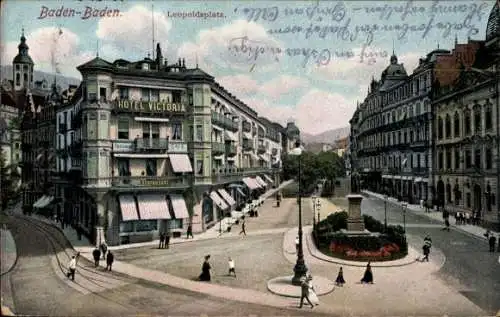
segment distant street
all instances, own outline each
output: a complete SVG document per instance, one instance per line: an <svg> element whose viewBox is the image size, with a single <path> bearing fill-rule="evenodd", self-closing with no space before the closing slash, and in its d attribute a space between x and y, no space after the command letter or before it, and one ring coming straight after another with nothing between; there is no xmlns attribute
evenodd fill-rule
<svg viewBox="0 0 500 317"><path fill-rule="evenodd" d="M406 211L406 228L409 235L416 236L423 239L427 233L432 237L434 247L440 249L446 257L446 262L439 272L439 276L454 288L480 307L488 312L495 313L500 309L500 266L498 262L499 252L493 254L488 252L488 242L484 239L477 238L453 229L449 232L441 230L443 222L433 220L419 215L412 211ZM376 198L369 198L365 196L362 203L362 213L373 216L383 223L384 219L384 201ZM395 223L403 225L403 214L400 206L387 202L387 217L388 223ZM415 241L409 240L411 244L420 251L423 245L417 245Z"/></svg>

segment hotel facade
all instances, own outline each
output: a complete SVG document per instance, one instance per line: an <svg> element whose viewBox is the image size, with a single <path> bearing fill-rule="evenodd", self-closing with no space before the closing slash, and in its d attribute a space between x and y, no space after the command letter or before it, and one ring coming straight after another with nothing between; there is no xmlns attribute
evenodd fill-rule
<svg viewBox="0 0 500 317"><path fill-rule="evenodd" d="M204 231L266 190L280 184L279 173L284 144L288 144L286 129L262 117L218 84L214 78L197 67L187 68L183 59L170 65L163 57L158 44L155 59L148 58L135 62L120 59L111 63L98 57L77 67L84 79L68 101L58 106L55 115L55 127L56 171L52 179L55 185L54 202L55 213L65 222L80 226L84 232L98 243L105 240L111 245L153 240L162 232L169 232L175 236L185 233L190 224L194 233ZM35 206L44 208L44 202L51 200L48 193L38 197Z"/></svg>

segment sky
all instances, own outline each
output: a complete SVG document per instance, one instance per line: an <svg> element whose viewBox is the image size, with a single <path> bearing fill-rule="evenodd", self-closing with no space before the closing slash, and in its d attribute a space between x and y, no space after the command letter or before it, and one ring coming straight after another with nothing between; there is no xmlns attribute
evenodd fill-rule
<svg viewBox="0 0 500 317"><path fill-rule="evenodd" d="M380 74L389 64L393 51L410 75L418 64L418 60L434 49L453 49L456 37L459 43L466 43L468 38L484 41L487 20L495 1L310 1L126 1L67 0L62 1L7 0L2 2L1 65L11 65L23 27L37 71L58 72L68 77L82 78L75 68L98 55L111 62L119 58L135 61L153 54L153 33L169 63L185 58L187 67L199 67L213 76L225 88L263 116L283 124L292 119L303 132L316 134L332 129L348 126L357 102L365 99L371 78L380 79Z"/></svg>

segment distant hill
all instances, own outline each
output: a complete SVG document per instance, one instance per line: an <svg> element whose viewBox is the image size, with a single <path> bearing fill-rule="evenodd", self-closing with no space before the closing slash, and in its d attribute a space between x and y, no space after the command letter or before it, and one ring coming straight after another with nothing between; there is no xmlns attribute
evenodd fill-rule
<svg viewBox="0 0 500 317"><path fill-rule="evenodd" d="M307 133L301 133L301 137L305 144L315 143L319 143L334 144L336 140L348 136L350 132L350 128L348 125L347 127L339 128L326 131L322 133L316 135L312 135Z"/></svg>
<svg viewBox="0 0 500 317"><path fill-rule="evenodd" d="M67 88L70 85L79 85L81 81L80 79L62 76L58 74L57 79L57 84L63 89ZM45 78L51 85L54 78L54 74L34 70L34 81L40 81ZM12 76L13 66L9 65L1 65L0 68L1 76L0 81L6 79L13 80Z"/></svg>

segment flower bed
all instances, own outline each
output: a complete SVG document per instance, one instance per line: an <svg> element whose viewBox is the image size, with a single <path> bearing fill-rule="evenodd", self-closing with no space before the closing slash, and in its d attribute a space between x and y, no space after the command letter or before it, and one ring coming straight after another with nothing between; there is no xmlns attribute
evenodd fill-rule
<svg viewBox="0 0 500 317"><path fill-rule="evenodd" d="M387 243L385 244L377 250L357 250L348 244L344 244L334 242L327 248L323 247L320 251L326 255L347 260L356 261L387 261L396 260L402 258L406 255L397 244L393 243Z"/></svg>

